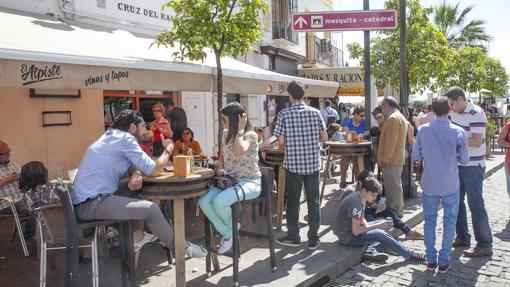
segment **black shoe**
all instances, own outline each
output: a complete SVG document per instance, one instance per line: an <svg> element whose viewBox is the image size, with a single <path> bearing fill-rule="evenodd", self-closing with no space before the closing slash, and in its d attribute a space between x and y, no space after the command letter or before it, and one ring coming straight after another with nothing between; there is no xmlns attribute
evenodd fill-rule
<svg viewBox="0 0 510 287"><path fill-rule="evenodd" d="M418 261L425 261L425 255L426 254L415 251L411 251L410 258L410 259Z"/></svg>
<svg viewBox="0 0 510 287"><path fill-rule="evenodd" d="M436 262L431 262L427 263L427 270L432 271L433 271L438 267L438 263Z"/></svg>
<svg viewBox="0 0 510 287"><path fill-rule="evenodd" d="M312 250L314 250L318 248L321 244L320 240L318 239L314 241L309 241L308 248Z"/></svg>
<svg viewBox="0 0 510 287"><path fill-rule="evenodd" d="M364 252L362 256L363 260L378 262L384 262L388 259L388 255L383 253L371 252Z"/></svg>
<svg viewBox="0 0 510 287"><path fill-rule="evenodd" d="M443 265L439 265L439 268L438 269L440 273L445 273L451 268L451 264L447 263L449 264Z"/></svg>
<svg viewBox="0 0 510 287"><path fill-rule="evenodd" d="M275 241L279 244L285 246L295 247L299 247L300 245L300 240L292 239L287 236L285 236L280 238L279 238Z"/></svg>

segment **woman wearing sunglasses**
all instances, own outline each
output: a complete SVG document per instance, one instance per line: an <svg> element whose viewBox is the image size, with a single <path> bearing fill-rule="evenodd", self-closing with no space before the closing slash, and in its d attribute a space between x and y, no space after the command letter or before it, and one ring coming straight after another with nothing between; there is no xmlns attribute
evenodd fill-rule
<svg viewBox="0 0 510 287"><path fill-rule="evenodd" d="M164 149L164 147L162 144L162 134L166 138L172 138L172 133L169 122L164 118L165 110L164 106L160 103L156 103L152 108L153 115L155 119L150 125L150 130L154 133L153 152L153 156L160 156Z"/></svg>
<svg viewBox="0 0 510 287"><path fill-rule="evenodd" d="M177 155L181 154L188 155L191 149L193 156L202 155L202 151L200 145L198 141L194 140L194 134L190 128L185 128L182 133L180 139L175 142L173 151L173 155Z"/></svg>

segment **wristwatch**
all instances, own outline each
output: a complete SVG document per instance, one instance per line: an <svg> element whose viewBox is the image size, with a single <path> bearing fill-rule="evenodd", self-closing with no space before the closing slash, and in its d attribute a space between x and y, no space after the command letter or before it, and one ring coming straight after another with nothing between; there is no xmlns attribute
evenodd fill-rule
<svg viewBox="0 0 510 287"><path fill-rule="evenodd" d="M240 135L244 135L245 131L244 129L240 129L236 132Z"/></svg>

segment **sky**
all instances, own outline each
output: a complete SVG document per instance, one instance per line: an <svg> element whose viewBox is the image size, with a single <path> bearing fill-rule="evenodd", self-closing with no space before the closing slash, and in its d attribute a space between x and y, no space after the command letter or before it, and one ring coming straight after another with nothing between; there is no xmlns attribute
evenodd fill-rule
<svg viewBox="0 0 510 287"><path fill-rule="evenodd" d="M460 8L464 8L468 6L474 5L474 9L468 14L468 21L474 18L486 20L486 30L493 38L489 45L488 51L490 56L499 59L509 75L510 73L510 41L510 34L509 29L510 23L508 13L510 10L510 1L506 0L446 0L447 3L455 4L461 2ZM349 59L349 54L346 48L347 43L358 42L363 46L363 32L344 32L342 38L340 34L336 36L337 40L337 46L341 48L343 39L343 49L345 53L344 61L348 61L351 66L358 65L358 61ZM338 11L351 10L363 10L363 0L334 0L334 10ZM385 0L370 0L370 9L383 9ZM445 0L421 0L422 6L427 7L440 5ZM371 37L375 36L376 32L371 32Z"/></svg>

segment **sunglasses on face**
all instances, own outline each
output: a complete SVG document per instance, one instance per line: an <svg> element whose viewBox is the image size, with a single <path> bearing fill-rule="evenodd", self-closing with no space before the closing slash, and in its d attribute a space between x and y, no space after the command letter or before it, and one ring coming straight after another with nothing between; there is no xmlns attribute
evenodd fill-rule
<svg viewBox="0 0 510 287"><path fill-rule="evenodd" d="M162 110L152 110L152 112L162 112Z"/></svg>

